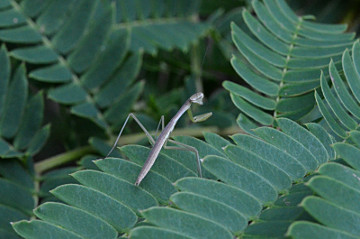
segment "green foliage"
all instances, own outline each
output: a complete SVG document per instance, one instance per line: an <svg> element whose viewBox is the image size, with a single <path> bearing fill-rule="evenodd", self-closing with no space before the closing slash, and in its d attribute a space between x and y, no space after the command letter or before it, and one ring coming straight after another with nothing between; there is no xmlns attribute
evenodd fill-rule
<svg viewBox="0 0 360 239"><path fill-rule="evenodd" d="M339 142L333 144L337 157L342 159L341 163L328 163L323 165L318 169L319 175L312 178L307 184L318 196L311 196L307 197L301 202L301 206L314 218L322 225L311 222L306 222L302 221L294 223L289 229L289 234L295 238L305 238L311 234L313 238L322 238L326 236L333 238L337 237L342 238L359 238L360 232L358 224L360 219L359 214L358 202L360 197L359 190L360 166L358 159L360 152L359 145L357 139L358 132L357 127L359 119L356 112L359 110L359 104L357 86L360 81L359 71L357 66L359 62L358 57L360 52L358 40L353 45L351 58L348 50L345 50L342 56L342 67L344 75L344 81L332 60L329 65L329 73L331 78L332 88L330 88L323 72L321 74L321 92L324 98L323 100L317 91L315 94L319 109L332 132L339 138Z"/></svg>
<svg viewBox="0 0 360 239"><path fill-rule="evenodd" d="M0 161L0 176L1 174L0 183L0 238L8 238L12 239L19 238L11 227L10 222L14 222L19 220L28 219L32 216L32 211L36 205L37 198L33 197L32 193L35 189L35 185L33 181L33 177L31 165L24 165L16 159L10 159L2 158Z"/></svg>
<svg viewBox="0 0 360 239"><path fill-rule="evenodd" d="M152 7L144 2L124 1L120 0L114 1L67 1L57 0L42 2L35 8L33 1L25 0L19 3L15 1L5 1L0 10L0 20L3 24L0 33L0 41L18 44L9 54L17 59L37 66L28 74L33 79L47 83L50 89L47 97L57 102L71 106L71 112L75 115L89 119L104 129L108 129L114 122L114 118L121 120L115 112L128 112L139 96L143 88L143 83L132 85L140 69L142 56L140 49L155 55L159 48L170 50L177 47L187 51L190 43L194 42L208 30L209 24L201 24L190 18L196 13L198 8L198 1L182 1L178 3L174 1L159 2ZM167 37L170 31L173 38ZM126 99L127 105L123 106Z"/></svg>
<svg viewBox="0 0 360 239"><path fill-rule="evenodd" d="M240 54L235 54L231 61L233 67L240 76L250 85L253 90L231 82L224 82L223 86L228 90L235 105L244 114L256 122L265 125L272 125L277 117L285 117L295 120L299 120L313 110L315 102L313 95L313 90L319 87L319 71L326 68L331 58L336 64L340 59L343 50L351 45L354 34L344 32L346 25L331 25L312 22L309 16L297 17L293 11L288 7L284 0L271 1L267 0L263 3L257 0L252 2L252 6L256 14L257 18L251 15L248 10L243 10L242 17L247 29L243 29L232 22L232 38ZM240 123L246 128L243 115ZM323 76L328 79L328 73Z"/></svg>
<svg viewBox="0 0 360 239"><path fill-rule="evenodd" d="M319 108L324 118L328 125L335 134L351 143L357 143L357 138L358 132L357 128L360 117L360 105L359 107L360 97L359 87L360 77L359 75L360 71L359 67L360 59L360 44L357 40L352 47L352 58L350 55L348 50L344 51L342 58L342 67L345 80L344 82L333 61L330 62L328 71L331 77L332 89L329 86L327 81L324 77L322 72L321 83L321 88L324 99L320 97L319 93L316 93L316 100L319 106Z"/></svg>
<svg viewBox="0 0 360 239"><path fill-rule="evenodd" d="M49 125L42 127L44 105L42 92L29 96L28 84L24 65L19 65L16 69L12 69L6 47L2 45L0 52L0 65L2 65L0 87L0 157L5 158L24 157L34 155L42 148L48 137L50 128Z"/></svg>
<svg viewBox="0 0 360 239"><path fill-rule="evenodd" d="M159 156L155 165L138 188L133 184L149 152L147 147L132 145L120 147L121 151L129 161L119 158L110 158L94 161L99 170L82 170L71 175L82 185L69 184L61 186L52 191L55 196L75 208L81 209L104 220L120 233L130 231L130 235L136 237L173 233L179 235L200 237L204 235L208 238L219 238L219 234L226 239L246 232L247 221L253 220L259 216L262 207L273 205L279 195L287 195L292 182L302 181L302 177L330 159L328 151L318 137L290 120L283 118L277 120L282 132L268 127L255 130L258 137L240 134L232 136L233 144L214 134L205 134L206 142L189 137L176 137L177 141L190 145L199 149L200 156L204 158L203 166L213 179L202 179L194 177L196 168L194 155L189 152L183 152L182 158L167 149ZM56 220L40 217L45 221L61 227L63 231L52 232L59 236L66 232L82 235L84 228L74 228ZM27 233L28 222L22 221L14 224L15 230L26 238L31 238L31 234ZM62 206L66 211L69 206L62 204L42 204L37 210L41 211L43 206L50 211ZM142 217L153 226L136 224L136 217ZM322 139L332 140L326 131L322 131ZM117 219L127 224L113 223L112 215L117 215ZM48 230L46 223L44 226L36 225L37 230ZM75 219L81 211L72 209L71 213L76 213ZM280 144L285 136L289 144ZM304 144L299 138L307 139ZM307 159L301 155L308 155ZM159 204L168 205L159 207Z"/></svg>
<svg viewBox="0 0 360 239"><path fill-rule="evenodd" d="M217 8L224 3L194 1L156 0L150 2L141 0L79 0L23 1L2 0L0 4L0 173L0 238L185 238L275 238L358 238L360 234L360 162L360 139L358 129L360 114L360 42L353 40L354 34L345 32L346 24L333 25L315 22L312 16L297 17L284 0L247 1L244 9L232 9L223 15ZM134 110L147 128L155 128L157 124L153 118L162 115L169 119L189 95L203 89L210 100L194 110L199 114L212 111L213 117L202 125L188 128L187 117L182 117L173 133L173 139L196 148L202 161L203 178L197 177L197 162L194 152L162 149L154 165L139 186L133 185L151 150L138 134L125 135L135 130L128 128L120 140L121 147L105 159L114 137L113 132L120 128L128 113ZM49 125L43 126L43 120L54 124L51 142L41 151L49 135ZM220 79L228 92L220 90L216 75L220 72L227 75ZM249 86L224 80L240 76ZM204 45L198 40L209 33L212 39ZM201 52L209 52L211 61L204 63ZM235 112L241 109L237 127L233 125ZM230 54L233 74L226 65ZM226 9L233 8L233 4L227 3Z"/></svg>

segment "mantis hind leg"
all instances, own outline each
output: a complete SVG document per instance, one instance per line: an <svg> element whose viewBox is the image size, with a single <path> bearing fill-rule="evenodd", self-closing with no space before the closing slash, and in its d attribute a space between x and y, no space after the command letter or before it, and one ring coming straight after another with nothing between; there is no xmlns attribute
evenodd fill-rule
<svg viewBox="0 0 360 239"><path fill-rule="evenodd" d="M128 121L130 118L130 117L134 119L135 121L145 133L149 141L152 146L155 144L155 141L151 135L140 121L133 113L130 113L127 117L116 139L114 144L111 149L108 153L105 158L109 156L113 151L117 145L118 142ZM164 116L161 116L161 118L157 128L155 136L157 135L159 127L160 127L160 122L162 125L162 130L164 127Z"/></svg>
<svg viewBox="0 0 360 239"><path fill-rule="evenodd" d="M198 150L194 147L178 142L170 139L166 140L181 147L173 146L167 146L166 144L167 142L165 143L164 148L167 149L174 149L178 150L189 151L195 153L196 158L197 162L197 169L199 177L202 177L201 161L199 155Z"/></svg>

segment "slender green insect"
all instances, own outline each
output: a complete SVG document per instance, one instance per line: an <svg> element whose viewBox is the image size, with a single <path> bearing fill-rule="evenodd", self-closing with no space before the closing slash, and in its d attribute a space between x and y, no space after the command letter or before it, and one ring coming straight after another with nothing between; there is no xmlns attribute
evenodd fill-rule
<svg viewBox="0 0 360 239"><path fill-rule="evenodd" d="M135 183L136 186L138 186L148 173L153 165L163 147L166 149L173 149L189 151L194 152L196 156L197 162L197 170L200 177L202 177L201 165L201 161L197 149L193 147L170 139L170 136L176 125L181 116L187 111L190 118L192 122L200 122L204 121L209 118L212 114L211 112L196 116L193 117L190 107L194 103L202 105L203 103L204 94L200 92L193 95L186 101L175 115L166 126L164 129L164 116L161 117L157 130L157 132L161 123L162 127L162 131L156 141L153 138L150 134L137 118L131 112L126 119L111 150L109 152L106 157L108 157L115 148L126 125L130 117L134 119L140 127L145 133L153 147L152 148L143 167L140 172ZM167 141L175 144L179 146L167 146Z"/></svg>

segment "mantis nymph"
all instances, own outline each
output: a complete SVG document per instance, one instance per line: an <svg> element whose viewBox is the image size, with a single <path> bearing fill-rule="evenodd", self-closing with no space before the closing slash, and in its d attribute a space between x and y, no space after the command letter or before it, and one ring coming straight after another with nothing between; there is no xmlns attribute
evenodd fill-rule
<svg viewBox="0 0 360 239"><path fill-rule="evenodd" d="M150 134L141 123L135 116L134 114L130 113L126 119L111 150L109 152L106 157L108 157L115 148L122 133L130 117L134 119L145 133L149 140L151 145L153 146L148 156L146 161L137 178L135 185L138 186L145 177L150 170L158 156L162 148L163 147L167 149L174 149L190 151L195 153L197 161L197 170L200 177L202 177L201 166L201 161L197 149L193 147L170 139L170 136L176 125L181 116L187 111L192 122L200 122L204 121L209 118L212 114L211 112L196 116L193 117L190 107L194 103L202 105L203 103L204 94L200 92L193 95L186 101L175 115L164 128L164 117L162 116L158 126L162 125L162 131L159 136L155 141ZM167 146L167 142L170 142L179 146Z"/></svg>

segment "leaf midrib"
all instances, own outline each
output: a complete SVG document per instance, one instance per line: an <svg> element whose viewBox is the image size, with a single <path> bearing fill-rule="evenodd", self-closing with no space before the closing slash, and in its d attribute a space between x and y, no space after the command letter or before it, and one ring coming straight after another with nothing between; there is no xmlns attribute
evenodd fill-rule
<svg viewBox="0 0 360 239"><path fill-rule="evenodd" d="M303 21L303 17L299 17L299 21L294 32L292 34L292 38L289 46L289 50L286 56L286 59L285 64L283 68L281 79L279 86L279 91L281 90L284 84L284 79L288 69L288 64L291 58L291 53L294 48L295 44L294 44L296 39L297 39L299 31L301 28ZM281 98L280 94L276 97L275 102L276 106L279 102ZM276 119L278 113L275 105L275 109L273 115Z"/></svg>

